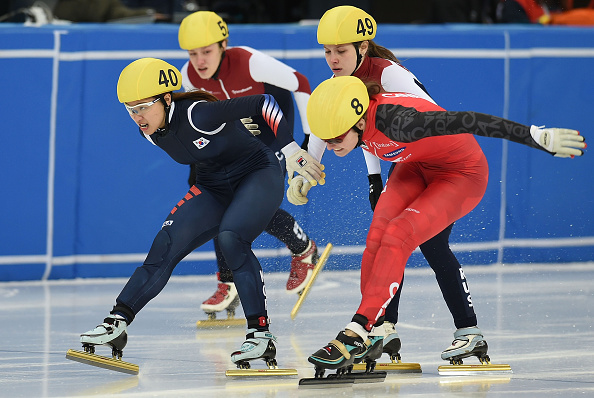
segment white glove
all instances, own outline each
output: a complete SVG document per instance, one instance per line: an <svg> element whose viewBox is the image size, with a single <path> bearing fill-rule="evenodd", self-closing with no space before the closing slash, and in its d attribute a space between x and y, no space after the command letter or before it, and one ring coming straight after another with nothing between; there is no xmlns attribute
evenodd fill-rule
<svg viewBox="0 0 594 398"><path fill-rule="evenodd" d="M287 198L289 202L295 205L305 205L308 201L307 194L312 186L304 177L299 175L294 178L290 180L289 185L287 192Z"/></svg>
<svg viewBox="0 0 594 398"><path fill-rule="evenodd" d="M260 127L256 124L252 122L254 121L250 118L243 118L239 120L244 124L244 125L250 132L252 135L256 136L260 134L261 134L261 132L258 128Z"/></svg>
<svg viewBox="0 0 594 398"><path fill-rule="evenodd" d="M569 129L557 128L541 128L533 125L530 129L530 132L534 140L542 147L557 157L571 157L584 155L582 149L586 147L583 136L579 135L578 131Z"/></svg>
<svg viewBox="0 0 594 398"><path fill-rule="evenodd" d="M323 185L325 184L325 179L326 174L321 171L325 169L321 163L316 160L306 151L301 148L286 158L286 166L289 184L293 178L294 173L297 173L302 176L313 186L318 184Z"/></svg>

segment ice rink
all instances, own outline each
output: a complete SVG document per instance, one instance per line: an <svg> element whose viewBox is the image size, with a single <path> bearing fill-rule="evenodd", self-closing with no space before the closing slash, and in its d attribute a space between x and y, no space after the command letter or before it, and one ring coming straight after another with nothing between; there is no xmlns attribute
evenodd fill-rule
<svg viewBox="0 0 594 398"><path fill-rule="evenodd" d="M159 296L147 305L128 329L129 341L122 359L140 365L140 375L133 376L66 360L65 355L69 348L80 350L79 334L94 327L107 315L124 283L123 279L60 281L0 284L0 322L3 334L0 346L0 397L92 397L110 396L135 397L359 397L404 396L427 397L581 397L594 396L594 263L472 267L465 268L481 328L488 343L492 363L509 363L514 374L503 376L439 376L437 367L448 364L440 359L440 352L451 343L454 326L430 269L407 269L401 303L400 320L397 328L403 344L402 361L421 363L422 375L388 375L384 382L359 384L341 388L309 389L298 388L298 378L313 377L313 368L307 361L307 356L331 340L350 320L360 300L358 272L323 271L293 322L289 316L298 296L285 293L286 274L265 274L272 331L278 338L278 367L298 369L298 377L227 378L224 371L234 368L229 355L242 344L245 327L202 330L196 329L196 321L205 318L198 305L215 290L215 276L174 277ZM98 347L97 354L110 355L108 347ZM465 364L479 363L474 357ZM264 367L260 360L253 367Z"/></svg>

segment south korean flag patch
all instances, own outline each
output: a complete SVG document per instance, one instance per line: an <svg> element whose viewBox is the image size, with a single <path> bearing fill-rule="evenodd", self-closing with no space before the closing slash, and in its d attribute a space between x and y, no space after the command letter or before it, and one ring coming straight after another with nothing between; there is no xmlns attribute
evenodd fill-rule
<svg viewBox="0 0 594 398"><path fill-rule="evenodd" d="M205 147L210 141L207 139L203 137L202 137L198 139L194 141L193 140L194 145L199 149L201 149Z"/></svg>

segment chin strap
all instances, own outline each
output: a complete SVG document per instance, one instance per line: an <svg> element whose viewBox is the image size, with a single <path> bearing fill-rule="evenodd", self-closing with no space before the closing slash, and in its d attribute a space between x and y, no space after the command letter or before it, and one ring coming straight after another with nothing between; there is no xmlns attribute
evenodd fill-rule
<svg viewBox="0 0 594 398"><path fill-rule="evenodd" d="M362 61L363 57L360 53L359 49L360 47L360 43L358 42L354 43L353 44L357 54L357 60L355 68L351 74L352 77L353 75L360 65Z"/></svg>
<svg viewBox="0 0 594 398"><path fill-rule="evenodd" d="M355 148L360 147L363 143L362 138L363 134L363 130L359 129L357 126L353 126L352 128L358 135L358 141L355 147Z"/></svg>

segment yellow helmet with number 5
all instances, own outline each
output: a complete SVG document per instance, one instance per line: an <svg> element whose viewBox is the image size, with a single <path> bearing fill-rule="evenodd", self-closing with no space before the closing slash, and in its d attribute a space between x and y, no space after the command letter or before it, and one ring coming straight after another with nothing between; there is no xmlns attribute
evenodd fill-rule
<svg viewBox="0 0 594 398"><path fill-rule="evenodd" d="M227 25L219 15L210 11L199 11L189 15L182 20L178 33L178 39L180 48L187 50L208 46L228 38L229 34Z"/></svg>
<svg viewBox="0 0 594 398"><path fill-rule="evenodd" d="M318 43L324 45L335 45L359 42L366 40L371 40L376 36L377 24L373 17L366 12L354 6L339 6L326 11L320 20L317 31L317 35Z"/></svg>
<svg viewBox="0 0 594 398"><path fill-rule="evenodd" d="M307 105L307 117L311 131L314 135L323 140L331 139L339 136L345 133L355 125L363 116L369 105L369 97L367 89L365 85L359 78L352 76L341 76L328 79L320 84L312 93Z"/></svg>
<svg viewBox="0 0 594 398"><path fill-rule="evenodd" d="M117 90L118 100L123 103L135 101L173 91L180 89L182 79L179 70L165 61L154 58L141 58L131 63L122 70L117 85Z"/></svg>

